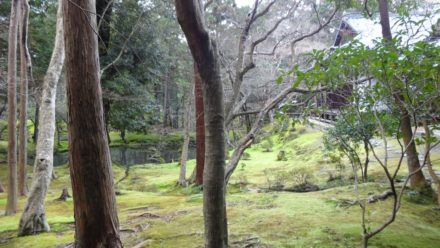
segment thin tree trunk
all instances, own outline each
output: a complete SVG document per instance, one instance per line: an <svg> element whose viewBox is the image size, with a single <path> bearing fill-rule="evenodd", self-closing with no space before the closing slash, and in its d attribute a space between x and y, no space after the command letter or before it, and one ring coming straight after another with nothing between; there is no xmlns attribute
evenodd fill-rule
<svg viewBox="0 0 440 248"><path fill-rule="evenodd" d="M34 132L32 137L34 144L36 144L38 139L39 125L39 113L40 105L39 103L41 99L42 98L36 95L35 98L36 103L35 104L35 115L34 128ZM37 94L38 90L37 89L35 94Z"/></svg>
<svg viewBox="0 0 440 248"><path fill-rule="evenodd" d="M220 67L218 61L218 51L215 43L210 37L204 25L203 9L199 0L186 1L184 0L175 0L176 8L177 18L186 38L194 60L202 79L205 115L206 149L205 159L206 165L204 169L203 188L204 201L203 205L205 229L205 247L210 248L224 248L228 246L228 241L224 175L225 171L225 146L224 123L225 119L224 114L223 87L220 75Z"/></svg>
<svg viewBox="0 0 440 248"><path fill-rule="evenodd" d="M53 157L55 126L55 114L56 92L57 84L60 78L64 61L64 50L62 4L63 0L59 0L57 16L56 33L55 42L49 66L43 82L43 87L39 114L39 118L43 124L39 130L34 167L32 184L25 208L20 220L19 229L19 236L29 235L41 232L46 232L50 230L46 217L44 201L49 187L53 172Z"/></svg>
<svg viewBox="0 0 440 248"><path fill-rule="evenodd" d="M57 145L60 146L61 146L61 140L62 128L60 126L60 122L55 121L56 129Z"/></svg>
<svg viewBox="0 0 440 248"><path fill-rule="evenodd" d="M369 146L368 141L364 141L364 150L366 154L365 153L364 169L363 174L363 178L364 182L367 182L368 180L368 171L369 161L370 163L369 155L370 151L369 150Z"/></svg>
<svg viewBox="0 0 440 248"><path fill-rule="evenodd" d="M1 100L3 100L2 103L3 101L2 105L3 104L1 108L0 109L0 116L2 116L7 107L7 97L6 97Z"/></svg>
<svg viewBox="0 0 440 248"><path fill-rule="evenodd" d="M371 238L367 235L365 233L362 237L362 248L367 248L368 246L369 238Z"/></svg>
<svg viewBox="0 0 440 248"><path fill-rule="evenodd" d="M194 168L190 176L187 181L189 182L187 183L194 184L195 184L196 179L197 167L198 166L194 167Z"/></svg>
<svg viewBox="0 0 440 248"><path fill-rule="evenodd" d="M117 215L112 167L103 116L102 91L100 85L100 69L98 53L98 39L96 34L95 1L70 0L63 6L64 12L65 47L66 51L66 70L69 122L68 122L70 170L74 204L75 226L75 247L85 247L89 248L102 247L122 247L119 234L119 223Z"/></svg>
<svg viewBox="0 0 440 248"><path fill-rule="evenodd" d="M127 140L125 139L126 135L126 131L127 130L124 129L120 130L120 134L121 140L125 143L123 144L128 144Z"/></svg>
<svg viewBox="0 0 440 248"><path fill-rule="evenodd" d="M19 120L19 138L18 161L18 189L20 196L26 196L28 192L26 181L27 175L26 171L27 163L27 120L28 98L28 76L29 72L28 67L32 65L30 65L30 56L27 43L28 38L28 27L29 9L29 5L27 0L21 0L20 29L20 33L19 37L20 43L20 101L19 114L20 112Z"/></svg>
<svg viewBox="0 0 440 248"><path fill-rule="evenodd" d="M169 127L170 110L169 107L169 89L168 85L170 80L170 73L166 73L168 74L165 80L164 79L163 90L163 109L164 113L163 118L163 127L165 128Z"/></svg>
<svg viewBox="0 0 440 248"><path fill-rule="evenodd" d="M420 162L418 157L418 153L416 149L416 145L413 138L413 133L411 125L411 120L409 115L407 111L402 106L401 115L401 129L405 147L408 147L407 152L407 157L408 169L410 173L412 173L418 170L410 179L410 186L418 190L425 191L429 191L430 187L425 178L423 174L422 170L420 170Z"/></svg>
<svg viewBox="0 0 440 248"><path fill-rule="evenodd" d="M17 39L19 10L19 0L11 0L11 10L9 30L8 41L8 74L7 78L8 86L8 165L9 169L8 174L8 194L5 215L14 215L17 210L17 176L16 153L16 75Z"/></svg>
<svg viewBox="0 0 440 248"><path fill-rule="evenodd" d="M3 193L5 191L1 183L1 180L0 182L0 193Z"/></svg>
<svg viewBox="0 0 440 248"><path fill-rule="evenodd" d="M195 101L196 123L196 166L195 185L203 185L203 176L205 160L205 133L204 110L203 94L202 85L202 80L199 73L198 68L194 62L194 86Z"/></svg>
<svg viewBox="0 0 440 248"><path fill-rule="evenodd" d="M186 97L184 106L185 106L183 119L184 121L184 139L182 147L181 159L180 164L180 171L178 184L182 186L186 186L187 185L186 174L186 167L188 156L189 141L190 141L189 133L190 111L191 108L190 103L191 105L190 96L192 94L186 94Z"/></svg>
<svg viewBox="0 0 440 248"><path fill-rule="evenodd" d="M415 143L413 138L413 134L411 126L411 119L407 109L403 106L402 102L403 96L397 93L393 95L393 96L397 105L400 109L400 113L401 129L403 139L405 147L407 147L407 159L408 169L410 173L415 173L410 179L410 183L411 187L415 188L422 191L429 191L430 187L425 178L420 168L420 161L419 161ZM392 36L389 18L388 4L388 0L379 0L379 4L380 20L382 28L382 34L384 39L390 41L392 40Z"/></svg>

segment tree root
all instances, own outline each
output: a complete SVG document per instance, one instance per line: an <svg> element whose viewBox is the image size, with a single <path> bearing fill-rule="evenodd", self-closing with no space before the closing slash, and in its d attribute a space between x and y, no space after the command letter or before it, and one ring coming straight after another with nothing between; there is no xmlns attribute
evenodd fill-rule
<svg viewBox="0 0 440 248"><path fill-rule="evenodd" d="M393 195L393 192L391 190L387 190L382 193L378 195L374 195L369 197L368 199L368 203L374 203L380 200L384 200L388 198L388 197Z"/></svg>
<svg viewBox="0 0 440 248"><path fill-rule="evenodd" d="M44 213L39 213L37 214L33 214L29 216L27 217L29 218L23 218L20 220L18 237L19 236L33 235L35 234L43 232L47 232L51 230L48 224Z"/></svg>

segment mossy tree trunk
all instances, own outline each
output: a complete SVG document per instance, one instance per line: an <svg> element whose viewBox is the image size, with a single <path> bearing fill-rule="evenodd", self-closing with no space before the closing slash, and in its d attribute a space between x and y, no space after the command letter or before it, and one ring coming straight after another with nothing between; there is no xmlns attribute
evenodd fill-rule
<svg viewBox="0 0 440 248"><path fill-rule="evenodd" d="M111 160L104 122L103 112L102 93L100 82L100 69L98 53L98 38L96 34L95 0L69 0L63 5L64 13L65 46L66 52L66 72L68 109L69 159L74 204L75 226L75 247L95 248L100 247L122 247L119 234L119 223L117 215Z"/></svg>
<svg viewBox="0 0 440 248"><path fill-rule="evenodd" d="M227 222L225 196L225 181L224 177L225 169L225 147L224 116L223 87L220 75L220 69L216 44L210 37L204 25L203 7L201 5L201 1L197 0L186 1L184 0L175 0L176 6L177 19L185 35L194 60L202 79L205 116L205 164L203 177L203 190L204 200L203 204L205 231L205 247L210 248L223 248L228 246Z"/></svg>
<svg viewBox="0 0 440 248"><path fill-rule="evenodd" d="M44 202L53 172L53 157L55 126L55 114L56 92L57 84L60 78L64 61L64 40L62 6L63 0L59 0L57 16L56 33L54 49L52 55L48 69L43 82L42 96L40 105L39 118L42 124L40 127L37 142L32 184L25 208L20 220L19 227L19 236L35 234L36 233L49 231L50 229L46 218Z"/></svg>
<svg viewBox="0 0 440 248"><path fill-rule="evenodd" d="M26 171L27 163L27 121L28 117L27 113L28 107L28 74L30 70L28 69L31 65L29 52L27 43L28 39L28 30L29 8L28 0L21 0L20 9L21 7L19 37L20 57L20 97L19 114L20 112L19 121L19 138L18 161L18 191L21 196L26 196L28 192L26 181L27 175Z"/></svg>
<svg viewBox="0 0 440 248"><path fill-rule="evenodd" d="M17 165L16 161L17 157L16 152L16 79L17 43L18 21L19 16L20 0L11 0L11 10L8 39L8 73L7 77L8 91L8 169L8 194L5 215L14 215L17 210Z"/></svg>

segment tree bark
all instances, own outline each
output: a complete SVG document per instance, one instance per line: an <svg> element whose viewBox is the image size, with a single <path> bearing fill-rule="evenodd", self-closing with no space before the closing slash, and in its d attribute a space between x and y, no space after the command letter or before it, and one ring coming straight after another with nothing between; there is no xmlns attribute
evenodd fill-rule
<svg viewBox="0 0 440 248"><path fill-rule="evenodd" d="M188 156L188 151L190 138L189 136L190 122L190 108L191 110L190 103L191 105L190 96L192 94L186 94L186 97L184 105L185 106L183 119L184 121L184 139L182 147L181 159L180 164L180 171L178 183L181 186L185 186L187 185L186 174L186 167Z"/></svg>
<svg viewBox="0 0 440 248"><path fill-rule="evenodd" d="M8 89L8 169L9 167L8 176L8 194L5 215L14 215L17 210L17 175L16 152L16 76L17 44L17 40L19 9L20 0L11 0L11 10L8 39L8 73L7 77Z"/></svg>
<svg viewBox="0 0 440 248"><path fill-rule="evenodd" d="M55 126L55 109L57 84L60 78L65 57L64 50L64 40L62 6L63 0L59 0L59 4L57 13L56 34L54 48L48 69L43 82L42 96L40 105L39 118L43 124L39 130L34 167L32 184L25 208L20 220L19 227L19 236L35 234L41 232L46 232L50 230L46 217L45 210L45 198L49 187L53 172L53 157Z"/></svg>
<svg viewBox="0 0 440 248"><path fill-rule="evenodd" d="M186 37L188 44L202 80L204 101L206 142L206 152L205 157L206 165L204 169L203 187L204 201L205 247L210 248L223 248L228 246L227 223L225 197L225 179L224 181L225 165L224 108L223 95L223 88L220 76L220 67L218 61L218 53L215 42L210 38L204 24L203 10L200 0L187 1L183 0L175 0L178 21Z"/></svg>
<svg viewBox="0 0 440 248"><path fill-rule="evenodd" d="M196 166L195 185L203 185L203 176L205 160L205 131L203 98L202 81L196 64L194 62L194 87L195 101L196 123Z"/></svg>
<svg viewBox="0 0 440 248"><path fill-rule="evenodd" d="M100 85L100 69L98 51L98 39L96 33L95 0L69 0L63 5L64 13L65 46L66 52L66 69L68 108L69 160L74 204L75 226L75 247L122 247L119 234L119 223L117 215L115 195L110 155L103 116L102 91Z"/></svg>
<svg viewBox="0 0 440 248"><path fill-rule="evenodd" d="M408 169L410 173L415 173L410 179L410 185L414 188L422 191L429 190L430 187L425 178L420 168L420 163L417 152L415 143L413 138L413 134L411 126L411 119L408 111L402 103L403 96L396 92L393 96L397 105L400 109L400 113L401 129L403 139L406 149ZM382 29L382 34L384 39L390 41L392 40L392 34L390 24L388 6L388 0L379 0L379 5L380 21Z"/></svg>
<svg viewBox="0 0 440 248"><path fill-rule="evenodd" d="M409 114L406 109L405 110L403 106L400 114L401 122L401 130L404 143L405 147L407 147L407 159L408 169L410 173L412 173L418 170L410 179L410 186L418 190L425 191L431 188L423 174L422 170L420 170L420 162L418 157L418 153L416 147L413 137L413 132L411 126L411 120Z"/></svg>
<svg viewBox="0 0 440 248"><path fill-rule="evenodd" d="M103 99L103 104L104 118L106 133L109 145L111 143L110 132L110 117L111 105L112 101L108 99Z"/></svg>
<svg viewBox="0 0 440 248"><path fill-rule="evenodd" d="M20 43L20 99L19 114L20 112L19 121L19 138L18 161L18 189L20 196L26 196L28 192L26 181L27 175L26 171L27 163L27 121L28 99L28 78L30 63L30 56L28 48L28 30L29 8L28 0L21 0L20 27L19 37Z"/></svg>

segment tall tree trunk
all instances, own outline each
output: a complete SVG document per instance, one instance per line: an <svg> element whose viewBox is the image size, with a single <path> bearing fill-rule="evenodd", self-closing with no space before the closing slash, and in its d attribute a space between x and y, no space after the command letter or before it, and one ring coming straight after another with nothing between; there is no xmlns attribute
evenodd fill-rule
<svg viewBox="0 0 440 248"><path fill-rule="evenodd" d="M163 109L164 113L162 123L163 121L163 127L166 128L170 126L170 121L169 123L170 115L169 96L169 89L170 73L167 73L166 79L164 80L163 89Z"/></svg>
<svg viewBox="0 0 440 248"><path fill-rule="evenodd" d="M183 118L184 122L184 138L182 148L180 167L180 172L179 177L178 184L182 186L186 186L187 185L186 174L186 167L188 156L188 151L190 138L189 134L190 124L190 113L191 105L190 107L191 102L190 98L191 94L186 94L186 96L184 96L185 101L184 102L184 114Z"/></svg>
<svg viewBox="0 0 440 248"><path fill-rule="evenodd" d="M45 232L50 230L46 217L45 210L45 198L49 187L53 172L53 156L55 128L55 114L56 94L57 84L60 78L65 57L64 48L64 41L62 5L63 0L59 0L59 4L57 13L56 34L53 50L49 66L44 79L39 114L39 118L43 124L39 130L38 138L37 142L32 184L25 208L20 220L19 227L19 236L29 235L41 232Z"/></svg>
<svg viewBox="0 0 440 248"><path fill-rule="evenodd" d="M224 114L223 87L220 75L220 68L218 60L218 51L215 43L210 37L204 25L203 8L200 0L185 1L187 0L175 0L176 6L177 18L186 38L193 57L201 76L203 89L205 115L206 149L204 174L203 183L205 236L205 247L210 248L223 248L228 246L227 222L225 198L225 147L224 124L225 119Z"/></svg>
<svg viewBox="0 0 440 248"><path fill-rule="evenodd" d="M400 109L400 113L401 129L404 144L407 149L406 153L407 155L407 159L408 169L410 173L415 173L410 179L411 188L412 187L422 191L429 191L430 187L425 178L420 168L420 163L417 152L415 143L413 138L413 134L411 126L411 119L408 111L402 103L403 96L397 93L393 95L393 96L397 105ZM380 20L382 28L382 34L384 39L390 41L392 40L392 36L389 17L388 4L388 0L379 0L379 4Z"/></svg>
<svg viewBox="0 0 440 248"><path fill-rule="evenodd" d="M19 120L19 138L18 161L18 189L20 196L26 196L28 192L26 181L27 173L26 174L27 160L27 120L28 98L28 76L30 64L30 56L27 43L28 38L28 29L29 7L28 0L21 0L20 27L19 37L20 43L20 101L19 114L20 112Z"/></svg>
<svg viewBox="0 0 440 248"><path fill-rule="evenodd" d="M16 76L17 44L17 40L19 9L20 0L12 0L11 5L11 10L8 40L8 74L7 78L8 88L8 169L9 167L8 176L8 194L5 215L14 215L17 210L17 176L16 153Z"/></svg>
<svg viewBox="0 0 440 248"><path fill-rule="evenodd" d="M3 193L5 191L1 183L1 180L0 182L0 193Z"/></svg>
<svg viewBox="0 0 440 248"><path fill-rule="evenodd" d="M96 33L95 0L69 0L63 5L64 13L65 46L66 52L66 70L68 107L69 160L74 204L75 226L75 247L85 247L89 248L100 247L122 247L119 235L119 223L117 215L112 167L103 116L102 91L100 85L100 69L98 53L98 39Z"/></svg>
<svg viewBox="0 0 440 248"><path fill-rule="evenodd" d="M205 160L205 134L204 111L204 106L202 85L202 81L196 64L194 62L194 86L195 102L196 124L196 166L195 173L196 171L195 180L195 185L203 185L203 176Z"/></svg>

